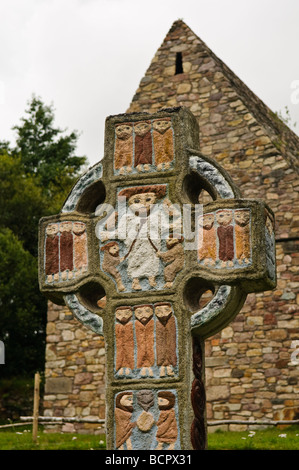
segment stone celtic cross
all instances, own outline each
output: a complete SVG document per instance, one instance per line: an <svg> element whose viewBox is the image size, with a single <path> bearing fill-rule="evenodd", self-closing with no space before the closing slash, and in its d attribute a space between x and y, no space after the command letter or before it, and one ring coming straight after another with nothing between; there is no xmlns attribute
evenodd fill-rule
<svg viewBox="0 0 299 470"><path fill-rule="evenodd" d="M104 160L88 170L76 183L58 215L40 220L39 239L39 278L41 291L55 303L67 305L78 320L98 334L104 335L106 343L106 422L108 449L141 450L203 449L206 445L205 393L204 380L204 340L224 328L239 313L248 293L274 289L276 280L273 212L262 201L242 199L239 191L227 173L213 160L202 155L199 150L199 129L194 117L186 108L170 108L151 114L143 113L116 115L106 119ZM199 199L205 190L213 201L200 206ZM201 301L208 290L213 297L204 307Z"/></svg>

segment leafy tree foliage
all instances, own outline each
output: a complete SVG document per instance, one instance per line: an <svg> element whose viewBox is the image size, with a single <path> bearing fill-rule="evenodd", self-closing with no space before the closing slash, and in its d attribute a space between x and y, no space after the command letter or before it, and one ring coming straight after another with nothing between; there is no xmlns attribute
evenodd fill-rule
<svg viewBox="0 0 299 470"><path fill-rule="evenodd" d="M37 260L27 251L23 247L22 243L9 228L0 228L0 312L0 326L1 338L5 345L5 366L1 366L1 376L27 375L41 369L44 356L45 308L45 301L40 294L37 281Z"/></svg>
<svg viewBox="0 0 299 470"><path fill-rule="evenodd" d="M17 148L20 153L22 162L26 172L39 176L42 184L48 188L51 183L55 185L60 185L60 178L62 173L71 178L77 174L81 167L85 162L85 157L79 157L74 155L78 134L74 131L67 135L63 135L64 131L54 127L54 112L52 106L46 106L42 101L34 95L26 111L27 116L21 119L21 125L13 127L17 132Z"/></svg>
<svg viewBox="0 0 299 470"><path fill-rule="evenodd" d="M26 375L33 375L36 370L44 370L45 335L47 302L39 291L37 268L38 222L41 217L59 212L63 203L86 161L85 157L75 156L75 150L78 136L76 132L67 134L54 126L54 112L52 107L44 105L41 99L33 96L20 125L13 128L17 131L16 148L12 148L9 142L0 142L0 319L0 339L5 343L5 366L1 366L1 376Z"/></svg>

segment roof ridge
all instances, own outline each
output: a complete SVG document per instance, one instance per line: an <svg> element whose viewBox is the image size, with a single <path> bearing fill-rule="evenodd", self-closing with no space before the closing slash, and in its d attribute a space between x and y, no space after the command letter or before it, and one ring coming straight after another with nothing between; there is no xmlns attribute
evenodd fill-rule
<svg viewBox="0 0 299 470"><path fill-rule="evenodd" d="M299 137L278 117L276 113L269 108L246 84L246 83L239 78L209 47L182 19L176 19L173 23L161 44L157 52L165 45L171 41L178 41L179 38L171 38L174 34L176 30L182 29L190 31L199 42L200 45L208 55L213 59L236 92L240 98L246 99L244 103L255 119L259 123L264 127L265 131L273 144L284 156L290 165L297 171L299 171L298 165L299 145Z"/></svg>

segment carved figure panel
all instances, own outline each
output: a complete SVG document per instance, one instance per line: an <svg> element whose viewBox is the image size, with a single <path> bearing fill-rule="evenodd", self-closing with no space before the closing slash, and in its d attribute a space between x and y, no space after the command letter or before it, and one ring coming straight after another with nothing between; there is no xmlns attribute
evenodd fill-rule
<svg viewBox="0 0 299 470"><path fill-rule="evenodd" d="M120 379L148 377L149 378L171 378L178 375L177 328L177 323L171 302L159 302L152 304L141 304L133 307L127 306L120 306L116 308L115 315L115 362L114 369L115 377Z"/></svg>
<svg viewBox="0 0 299 470"><path fill-rule="evenodd" d="M198 260L200 264L217 268L238 268L248 266L252 263L251 244L250 232L251 222L251 218L250 209L222 209L214 212L205 214L199 218L199 237Z"/></svg>
<svg viewBox="0 0 299 470"><path fill-rule="evenodd" d="M124 175L126 174L143 173L169 170L173 167L174 161L174 136L171 118L165 118L135 122L120 123L115 125L114 164L114 174Z"/></svg>
<svg viewBox="0 0 299 470"><path fill-rule="evenodd" d="M74 279L79 277L86 273L88 268L88 259L87 240L86 225L78 221L65 221L57 223L49 223L46 228L45 233L46 234L45 243L44 270L46 282L49 283L61 282Z"/></svg>
<svg viewBox="0 0 299 470"><path fill-rule="evenodd" d="M115 282L119 292L125 291L130 292L146 290L157 290L171 288L179 271L183 268L184 260L183 238L181 234L181 219L174 220L170 208L171 204L167 196L167 185L160 184L145 186L129 187L119 190L118 198L126 198L126 213L115 218L114 230L111 226L101 232L100 237L101 267Z"/></svg>
<svg viewBox="0 0 299 470"><path fill-rule="evenodd" d="M129 390L117 394L115 398L115 421L116 425L115 434L115 447L119 450L175 450L179 448L180 444L180 436L178 422L178 403L176 390L159 390L145 389L143 390Z"/></svg>

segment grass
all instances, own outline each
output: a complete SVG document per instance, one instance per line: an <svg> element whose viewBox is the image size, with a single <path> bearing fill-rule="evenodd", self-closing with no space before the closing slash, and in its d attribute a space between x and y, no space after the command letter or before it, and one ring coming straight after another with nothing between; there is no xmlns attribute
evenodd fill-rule
<svg viewBox="0 0 299 470"><path fill-rule="evenodd" d="M33 443L32 436L32 427L28 426L24 426L24 428L15 428L14 431L10 430L0 431L0 450L97 450L106 449L106 444L105 435L78 434L64 433L44 433L40 426L39 429L37 443Z"/></svg>
<svg viewBox="0 0 299 470"><path fill-rule="evenodd" d="M238 432L225 432L218 430L216 432L208 434L208 449L211 450L299 450L299 426L289 426L289 427L282 429L271 427L261 430Z"/></svg>
<svg viewBox="0 0 299 470"><path fill-rule="evenodd" d="M39 429L38 438L36 445L32 440L32 427L24 425L24 428L18 428L0 431L0 450L101 450L105 449L105 435L94 435L63 433L44 433L41 426ZM235 432L226 432L218 430L208 435L208 450L299 450L299 426L290 426L283 429L271 428L253 431Z"/></svg>

